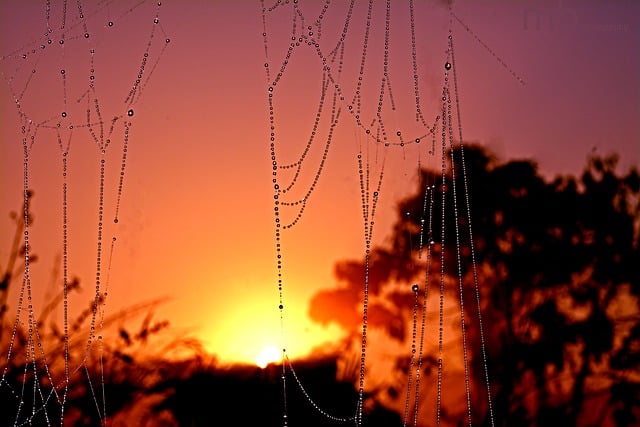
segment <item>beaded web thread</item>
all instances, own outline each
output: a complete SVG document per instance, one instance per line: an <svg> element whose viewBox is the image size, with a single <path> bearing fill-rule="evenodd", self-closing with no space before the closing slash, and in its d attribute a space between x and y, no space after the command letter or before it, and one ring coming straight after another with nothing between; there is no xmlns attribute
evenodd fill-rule
<svg viewBox="0 0 640 427"><path fill-rule="evenodd" d="M107 417L107 397L105 391L102 330L111 318L105 316L111 265L117 240L120 206L125 184L128 148L132 138L137 106L162 56L170 42L160 22L161 2L116 1L78 2L47 2L31 12L41 21L35 33L26 34L26 42L0 58L3 79L13 99L18 119L23 155L23 209L17 222L23 231L24 271L15 307L16 314L8 338L0 335L7 349L0 362L0 390L8 391L11 400L2 402L3 412L13 411L13 426L38 424L63 425L69 416L68 399L77 393L76 387L84 387L101 424L105 425ZM31 159L38 150L52 144L59 149L59 156L50 162L61 162L57 174L47 179L60 182L61 196L60 241L63 289L61 294L63 331L43 334L44 326L34 289L43 289L44 285L33 281L30 263L32 230L30 209L32 164ZM94 295L90 305L72 322L72 291L79 285L68 273L77 268L70 251L70 244L75 228L69 218L82 213L71 207L69 200L74 188L70 179L82 164L92 164L96 167L98 184L96 217L97 235L87 236L87 246L96 243ZM121 46L132 40L142 40L130 58ZM83 157L82 143L92 145L94 157Z"/></svg>
<svg viewBox="0 0 640 427"><path fill-rule="evenodd" d="M424 204L420 224L420 240L415 252L426 273L423 284L412 284L413 304L410 357L402 425L418 426L426 352L428 288L437 282L438 313L435 424L441 426L445 346L445 299L452 285L458 296L458 314L463 362L467 425L471 426L472 414L470 359L467 338L463 286L468 286L461 250L461 235L465 232L471 248L471 285L474 291L481 346L479 350L484 372L488 418L493 426L494 420L477 270L470 217L469 187L464 159L462 124L454 43L453 25L459 24L521 84L525 81L517 74L453 12L451 5L445 7L448 27L440 77L441 91L439 98L423 96L425 92L436 94L433 87L424 87L424 59L420 59L420 41L425 37L420 24L431 10L420 9L412 2L333 3L329 1L313 4L296 0L261 1L269 130L269 150L272 169L275 258L282 345L283 425L288 426L287 403L287 371L314 409L331 421L363 425L367 356L370 268L376 212L383 188L387 158L400 151L403 159L413 155L419 172L424 163L441 174L439 182L423 182ZM353 416L334 416L317 405L296 373L287 351L285 289L285 237L301 220L323 175L332 147L344 142L335 136L342 121L353 129L362 212L364 272L362 279L362 315L357 399ZM279 107L287 104L286 86L296 62L305 62L319 80L320 93L315 102L315 113L306 142L289 138L290 127ZM445 252L445 223L455 222L455 235L446 239L454 242L455 253ZM453 218L445 217L446 182L453 184ZM440 242L434 241L433 218L440 214ZM456 147L460 149L462 170L456 170L452 155ZM402 105L398 93L410 93L414 105ZM292 147L298 147L298 157L285 158ZM441 212L433 212L435 198L441 198ZM464 229L457 223L463 213L469 220ZM445 269L448 258L455 259L453 272ZM456 188L456 174L462 176L463 188ZM309 175L305 184L302 179L305 171Z"/></svg>

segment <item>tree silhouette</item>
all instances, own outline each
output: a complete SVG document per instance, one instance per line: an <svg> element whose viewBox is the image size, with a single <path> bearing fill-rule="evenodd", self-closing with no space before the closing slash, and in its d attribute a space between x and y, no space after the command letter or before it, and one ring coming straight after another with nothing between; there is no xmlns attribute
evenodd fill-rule
<svg viewBox="0 0 640 427"><path fill-rule="evenodd" d="M425 264L416 262L416 243L434 241L434 263L443 259L448 271L456 271L456 256L438 257L446 250L455 255L457 235L460 246L465 300L475 301L472 262L474 254L481 299L494 408L498 425L541 425L547 421L559 425L638 425L640 421L640 336L640 251L638 245L640 230L640 176L634 167L625 174L616 172L617 156L591 156L580 177L559 176L549 181L539 174L532 160L500 161L480 146L473 145L451 151L455 174L422 169L419 190L401 203L388 246L373 248L369 261L369 326L383 330L396 341L407 342L414 300L408 284L424 279ZM341 286L317 292L310 306L310 317L321 323L335 322L356 333L360 321L359 310L365 266L364 259L337 262L335 274ZM474 399L478 399L484 374L480 354L480 337L476 304L465 304L466 329L473 351ZM434 216L425 215L425 185L432 187ZM459 209L454 217L454 194ZM341 310L336 310L335 301L341 301ZM467 216L467 199L471 215Z"/></svg>

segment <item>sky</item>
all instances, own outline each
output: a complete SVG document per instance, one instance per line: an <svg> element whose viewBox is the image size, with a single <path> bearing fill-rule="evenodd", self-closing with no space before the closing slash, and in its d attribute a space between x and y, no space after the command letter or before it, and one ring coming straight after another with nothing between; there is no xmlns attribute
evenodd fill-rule
<svg viewBox="0 0 640 427"><path fill-rule="evenodd" d="M281 337L271 161L268 92L284 60L290 42L293 2L283 2L266 14L267 32L266 54L260 1L181 1L143 2L104 2L101 8L86 4L84 27L75 4L64 14L56 3L48 14L53 42L48 44L46 2L9 0L0 3L0 207L0 269L5 267L14 226L8 213L21 207L24 176L21 126L31 119L28 168L34 218L28 239L39 259L30 267L36 311L61 283L52 279L62 253L62 152L67 143L68 247L69 275L80 277L83 290L69 301L73 312L84 308L93 297L97 264L101 150L105 149L104 215L100 289L107 290L106 316L140 302L169 298L155 309L155 318L171 320L170 334L197 337L223 361L253 361L266 346L279 345ZM502 159L533 158L546 176L580 173L589 153L619 153L621 170L640 165L640 48L640 5L631 1L456 1L450 10L441 2L415 0L417 74L425 119L432 123L441 91L449 28L453 35L458 92L465 142L481 142ZM387 153L373 241L379 245L391 231L398 201L416 190L417 156L427 166L429 159L417 144L385 150L373 143L346 108L356 87L367 7L358 2L350 24L340 85L348 96L336 105L342 110L325 162L321 162L329 127L332 90L327 91L323 115L291 200L313 188L300 221L282 235L286 347L293 357L305 355L315 346L341 338L339 328L314 325L308 318L309 301L316 291L337 285L332 271L337 260L361 258L364 246L357 154L363 146L374 177L382 170L383 151ZM297 46L273 93L277 154L280 164L295 163L305 151L314 122L322 84L322 64L314 48ZM408 141L425 130L416 124L408 6L392 1L389 69L397 111L388 111L389 96L384 101L387 124L399 130ZM362 97L363 116L374 117L384 56L385 3L375 5ZM320 46L326 57L342 33L346 2L333 2L324 17ZM312 32L324 1L300 1L298 6ZM88 132L86 113L89 104L93 121L107 123ZM282 207L283 221L296 219L296 209ZM278 173L283 182L293 177L292 169ZM12 310L17 306L17 285L10 301ZM399 142L394 129L389 129L390 141ZM68 18L66 30L59 30L64 15ZM110 135L111 118L118 117Z"/></svg>

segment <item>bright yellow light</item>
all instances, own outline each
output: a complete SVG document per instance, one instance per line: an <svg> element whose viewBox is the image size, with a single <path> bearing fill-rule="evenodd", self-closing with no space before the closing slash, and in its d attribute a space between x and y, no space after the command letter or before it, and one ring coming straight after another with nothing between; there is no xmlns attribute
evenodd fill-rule
<svg viewBox="0 0 640 427"><path fill-rule="evenodd" d="M256 364L261 368L265 368L269 363L277 362L281 360L281 356L279 350L274 346L265 346L256 358Z"/></svg>
<svg viewBox="0 0 640 427"><path fill-rule="evenodd" d="M283 333L282 324L278 310L273 308L273 304L268 304L272 295L267 292L263 294L259 291L252 293L256 300L245 298L244 304L230 305L217 313L225 322L212 321L199 335L207 351L216 357L220 364L248 364L256 366L265 366L273 362L280 363L283 347L290 359L295 360L307 357L312 353L317 354L316 349L320 347L326 349L328 343L337 342L344 337L344 331L334 324L326 327L313 323L308 317L307 311L308 303L297 301L291 304L285 320L286 324ZM273 355L269 357L264 356L268 347L273 347L277 350L269 350Z"/></svg>

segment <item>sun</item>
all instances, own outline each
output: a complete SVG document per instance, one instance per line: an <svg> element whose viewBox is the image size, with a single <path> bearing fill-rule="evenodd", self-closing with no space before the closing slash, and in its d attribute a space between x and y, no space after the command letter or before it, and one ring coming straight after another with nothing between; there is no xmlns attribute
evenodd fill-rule
<svg viewBox="0 0 640 427"><path fill-rule="evenodd" d="M258 355L255 361L258 367L264 368L271 363L277 362L281 360L281 355L279 350L273 345L269 345L264 347Z"/></svg>

